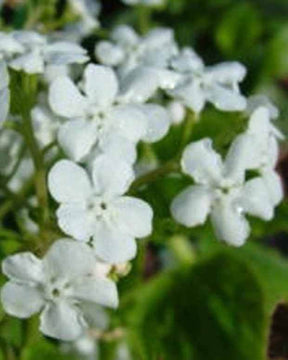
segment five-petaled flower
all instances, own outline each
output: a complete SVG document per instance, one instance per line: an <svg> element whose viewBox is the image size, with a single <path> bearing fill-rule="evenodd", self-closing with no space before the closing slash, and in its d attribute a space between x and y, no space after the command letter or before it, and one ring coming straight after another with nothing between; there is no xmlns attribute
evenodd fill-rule
<svg viewBox="0 0 288 360"><path fill-rule="evenodd" d="M75 340L81 336L87 327L91 313L91 305L97 313L99 305L106 306L114 308L118 306L118 296L116 286L113 281L103 277L96 277L93 271L96 261L93 251L85 244L67 239L63 239L54 243L42 260L38 258L29 252L25 252L10 256L3 261L2 266L3 273L11 280L1 289L1 298L5 311L9 314L21 318L27 318L41 311L40 322L40 329L45 335L67 341Z"/></svg>
<svg viewBox="0 0 288 360"><path fill-rule="evenodd" d="M204 223L210 213L213 226L219 239L235 246L242 246L250 232L249 222L245 219L245 213L266 220L271 220L274 213L274 208L282 198L281 188L277 187L277 194L271 194L267 190L267 185L265 177L257 176L249 180L245 180L246 171L249 167L250 148L247 144L247 138L240 135L232 144L224 162L213 149L211 139L205 139L192 143L186 147L182 159L182 170L195 180L195 184L187 188L174 199L171 206L171 211L176 221L188 227L193 227ZM272 177L277 179L276 173L271 169Z"/></svg>
<svg viewBox="0 0 288 360"><path fill-rule="evenodd" d="M134 177L131 167L125 162L103 155L95 160L92 165L91 178L83 168L68 160L59 161L52 169L49 174L48 183L51 194L60 205L57 211L58 224L63 231L78 240L87 242L91 241L97 256L108 263L122 263L136 257L136 245L135 238L142 238L150 235L152 228L152 219L153 213L151 208L145 201L132 197L123 195L128 189Z"/></svg>
<svg viewBox="0 0 288 360"><path fill-rule="evenodd" d="M155 104L136 104L132 102L127 104L119 104L120 98L118 78L110 67L89 64L86 68L82 84L83 95L73 82L67 77L61 77L54 81L50 88L49 102L55 113L69 120L60 128L58 139L66 154L74 161L86 161L87 157L91 158L91 151L95 156L100 153L104 153L119 157L132 164L136 159L136 143L141 140L152 142L159 140L167 133L170 121L168 112L162 106Z"/></svg>

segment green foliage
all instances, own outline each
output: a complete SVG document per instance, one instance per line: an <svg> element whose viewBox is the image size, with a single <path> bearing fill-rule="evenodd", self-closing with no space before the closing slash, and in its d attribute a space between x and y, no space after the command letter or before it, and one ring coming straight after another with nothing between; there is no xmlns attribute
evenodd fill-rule
<svg viewBox="0 0 288 360"><path fill-rule="evenodd" d="M265 322L263 303L264 299L262 290L257 280L245 262L229 254L222 252L202 261L194 266L180 269L165 273L154 280L138 293L134 310L130 315L129 327L131 330L130 337L137 359L158 359L162 356L165 360L174 359L193 359L197 360L212 359L256 359L262 359L265 340L264 326Z"/></svg>
<svg viewBox="0 0 288 360"><path fill-rule="evenodd" d="M216 42L225 55L236 57L238 58L246 52L250 50L251 46L254 46L262 32L262 23L258 9L250 3L241 2L225 12L218 26L216 34ZM245 36L243 36L243 31L245 31Z"/></svg>

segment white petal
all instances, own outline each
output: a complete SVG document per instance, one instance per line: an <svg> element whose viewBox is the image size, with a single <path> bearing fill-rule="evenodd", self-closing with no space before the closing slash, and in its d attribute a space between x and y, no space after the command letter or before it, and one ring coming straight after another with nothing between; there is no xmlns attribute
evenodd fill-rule
<svg viewBox="0 0 288 360"><path fill-rule="evenodd" d="M48 177L48 183L49 191L56 201L66 203L81 202L85 201L90 197L92 192L91 185L89 179L85 170L71 161L67 160L61 160L56 163L50 171Z"/></svg>
<svg viewBox="0 0 288 360"><path fill-rule="evenodd" d="M168 111L159 105L153 104L147 104L143 105L139 105L139 106L145 115L146 125L146 133L141 140L149 142L154 142L158 141L164 137L168 133L169 127L171 120Z"/></svg>
<svg viewBox="0 0 288 360"><path fill-rule="evenodd" d="M171 212L175 220L183 225L189 227L193 227L202 224L204 224L211 209L212 197L211 191L207 188L203 186L199 186L195 185L189 187L179 194L173 201L171 205Z"/></svg>
<svg viewBox="0 0 288 360"><path fill-rule="evenodd" d="M183 73L192 72L196 71L198 73L202 73L204 68L204 64L202 60L196 52L192 49L188 47L185 47L180 53L180 54L171 61L172 68L178 71Z"/></svg>
<svg viewBox="0 0 288 360"><path fill-rule="evenodd" d="M107 41L101 41L96 47L95 52L97 57L101 63L110 66L116 66L118 65L124 60L125 54L122 48Z"/></svg>
<svg viewBox="0 0 288 360"><path fill-rule="evenodd" d="M275 119L279 117L279 112L278 108L274 105L268 97L264 95L253 95L248 98L246 113L250 116L257 108L262 107L266 107L269 111L269 115L271 119Z"/></svg>
<svg viewBox="0 0 288 360"><path fill-rule="evenodd" d="M98 228L93 240L95 250L95 254L101 259L108 263L115 264L119 263L123 263L132 259L136 256L137 247L136 246L136 242L134 238L127 234L120 233L112 223L110 227L109 225L101 224Z"/></svg>
<svg viewBox="0 0 288 360"><path fill-rule="evenodd" d="M58 140L60 145L67 156L73 160L77 162L83 161L85 157L89 155L93 147L97 142L99 134L96 123L87 121L80 119L82 120L71 120L66 123L60 127L58 134Z"/></svg>
<svg viewBox="0 0 288 360"><path fill-rule="evenodd" d="M85 321L88 323L89 327L105 330L108 328L109 324L109 318L108 314L105 309L101 306L94 303L88 302L81 302L80 307L82 311Z"/></svg>
<svg viewBox="0 0 288 360"><path fill-rule="evenodd" d="M8 71L6 62L2 60L0 60L0 88L1 90L7 88L9 84L10 79L9 78L9 73ZM1 39L1 34L0 37Z"/></svg>
<svg viewBox="0 0 288 360"><path fill-rule="evenodd" d="M62 204L57 211L58 224L64 233L71 236L77 240L88 242L93 233L93 220L89 217L89 213L85 206L81 206L81 204Z"/></svg>
<svg viewBox="0 0 288 360"><path fill-rule="evenodd" d="M85 328L84 322L77 308L72 306L68 303L61 301L63 302L48 304L42 313L40 319L40 331L47 336L61 340L66 341L72 341L77 339L84 332Z"/></svg>
<svg viewBox="0 0 288 360"><path fill-rule="evenodd" d="M72 81L67 77L61 77L53 81L50 87L49 92L49 103L52 109L55 113L59 115L67 118L71 118L80 116L84 115L88 105L87 100L83 97L78 89Z"/></svg>
<svg viewBox="0 0 288 360"><path fill-rule="evenodd" d="M104 279L100 279L95 277L91 277L89 278L85 278L73 284L73 291L72 296L77 300L90 302L98 304L104 306L115 308L118 306L118 294L116 284L112 280L103 278Z"/></svg>
<svg viewBox="0 0 288 360"><path fill-rule="evenodd" d="M117 227L121 232L126 233L134 237L139 238L145 237L151 234L152 230L152 226L153 212L152 208L147 203L142 200L136 198L130 197L124 196L126 197L121 197L114 202L113 203L113 208L115 208L117 215Z"/></svg>
<svg viewBox="0 0 288 360"><path fill-rule="evenodd" d="M90 101L101 106L105 106L109 105L113 103L118 92L118 81L116 76L114 72L111 68L104 66L91 64L86 67L84 74L84 90Z"/></svg>
<svg viewBox="0 0 288 360"><path fill-rule="evenodd" d="M116 128L120 135L132 142L137 142L144 137L147 129L146 122L146 115L143 110L143 109L136 105L123 105L115 107L110 116L111 116L110 121L114 123L114 127Z"/></svg>
<svg viewBox="0 0 288 360"><path fill-rule="evenodd" d="M15 70L19 71L21 70L29 74L40 74L44 72L44 67L45 69L43 56L37 51L32 51L31 53L25 54L14 59L14 60L10 61L9 66Z"/></svg>
<svg viewBox="0 0 288 360"><path fill-rule="evenodd" d="M259 137L263 142L267 142L271 129L271 124L269 115L269 111L266 107L260 106L262 107L257 108L252 114L249 120L249 125L248 129L249 133L254 134L254 135Z"/></svg>
<svg viewBox="0 0 288 360"><path fill-rule="evenodd" d="M116 162L114 158L107 155L101 155L93 162L92 169L92 174L94 187L94 191L98 194L104 194L112 196L121 195L128 190L130 185L134 179L134 173L132 167L125 162L118 159Z"/></svg>
<svg viewBox="0 0 288 360"><path fill-rule="evenodd" d="M112 158L114 158L116 163L118 158L121 162L125 161L129 164L133 164L136 160L137 156L136 146L135 142L130 141L126 138L120 135L116 133L111 133L107 136L99 143L99 147L102 153Z"/></svg>
<svg viewBox="0 0 288 360"><path fill-rule="evenodd" d="M266 170L262 172L262 178L265 185L267 189L270 200L275 207L277 205L283 200L284 196L284 191L282 182L281 178L275 171L271 170Z"/></svg>
<svg viewBox="0 0 288 360"><path fill-rule="evenodd" d="M139 41L139 38L137 34L133 28L129 26L125 25L121 25L119 26L118 26L113 30L111 35L111 39L120 45L125 47L130 46L137 45Z"/></svg>
<svg viewBox="0 0 288 360"><path fill-rule="evenodd" d="M234 203L234 200L227 197L219 200L218 202L213 204L211 216L212 223L218 239L224 241L229 244L235 246L242 246L245 242L249 235L250 231L249 224L241 212L238 205Z"/></svg>
<svg viewBox="0 0 288 360"><path fill-rule="evenodd" d="M39 290L37 288L19 284L12 282L7 282L1 290L1 299L3 307L6 313L10 315L15 316L19 318L27 318L40 311L44 304L44 301Z"/></svg>
<svg viewBox="0 0 288 360"><path fill-rule="evenodd" d="M186 81L181 84L177 86L169 92L169 94L183 103L197 114L203 110L206 100L206 95L202 87L200 80L196 79L195 80L191 80L187 82Z"/></svg>
<svg viewBox="0 0 288 360"><path fill-rule="evenodd" d="M88 275L92 271L95 264L95 260L94 255L90 247L86 244L78 242L73 240L63 239L64 240L59 240L53 244L45 256L43 262L45 269L51 277L67 279L73 281L77 278Z"/></svg>
<svg viewBox="0 0 288 360"><path fill-rule="evenodd" d="M194 178L196 182L203 184L217 184L221 180L222 176L223 166L221 158L212 148L212 140L207 138L202 140L192 143L186 147L183 154L181 163L183 171Z"/></svg>
<svg viewBox="0 0 288 360"><path fill-rule="evenodd" d="M247 72L246 68L240 63L238 62L225 62L209 67L207 67L206 76L210 81L214 81L222 84L231 85L235 84L242 81L245 77Z"/></svg>
<svg viewBox="0 0 288 360"><path fill-rule="evenodd" d="M205 88L205 92L208 100L215 105L216 108L223 111L241 111L246 109L247 103L246 98L237 92L231 89L225 88L224 86L220 86L215 84Z"/></svg>
<svg viewBox="0 0 288 360"><path fill-rule="evenodd" d="M3 274L7 276L11 280L16 282L31 283L40 283L43 279L44 273L43 275L42 261L35 256L29 252L20 253L15 255L10 256L4 259L2 263L2 270Z"/></svg>
<svg viewBox="0 0 288 360"><path fill-rule="evenodd" d="M274 212L272 201L271 201L264 182L262 178L258 177L248 181L244 186L241 193L240 203L245 213L258 217L264 220L270 220L273 218Z"/></svg>
<svg viewBox="0 0 288 360"><path fill-rule="evenodd" d="M123 78L121 82L121 89L119 99L127 103L131 102L134 103L143 103L150 99L154 95L156 91L160 86L160 80L158 75L157 70L146 67L140 67L128 73L128 75Z"/></svg>
<svg viewBox="0 0 288 360"><path fill-rule="evenodd" d="M245 176L245 172L247 169L251 169L251 164L257 164L260 160L258 151L255 151L255 141L254 137L248 134L247 132L236 137L231 145L226 157L225 162L225 176L236 181L240 184L243 183Z"/></svg>
<svg viewBox="0 0 288 360"><path fill-rule="evenodd" d="M49 44L45 49L45 59L47 63L55 65L63 65L77 63L82 64L90 59L86 56L87 51L77 44L68 42L55 42L57 43Z"/></svg>
<svg viewBox="0 0 288 360"><path fill-rule="evenodd" d="M9 111L10 105L10 92L8 88L0 90L0 126L1 128L1 124L7 119Z"/></svg>

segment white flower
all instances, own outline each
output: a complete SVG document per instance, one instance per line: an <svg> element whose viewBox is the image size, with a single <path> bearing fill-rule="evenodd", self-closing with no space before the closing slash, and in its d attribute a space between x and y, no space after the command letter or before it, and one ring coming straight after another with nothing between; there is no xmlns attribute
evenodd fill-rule
<svg viewBox="0 0 288 360"><path fill-rule="evenodd" d="M159 6L163 4L164 4L165 0L122 0L123 3L127 5L138 5L140 4L146 6Z"/></svg>
<svg viewBox="0 0 288 360"><path fill-rule="evenodd" d="M139 140L151 142L159 140L167 133L169 126L169 114L162 106L151 104L119 104L120 97L118 80L113 70L105 66L93 65L88 65L85 70L82 86L82 93L70 79L65 77L59 78L52 83L49 93L49 102L52 109L58 115L70 120L60 128L58 139L60 144L67 155L75 161L85 161L92 150L97 154L102 153L108 153L125 159L132 164L136 158L136 145Z"/></svg>
<svg viewBox="0 0 288 360"><path fill-rule="evenodd" d="M9 79L9 74L5 62L1 60L0 63L0 127L4 122L7 118L9 112L10 104L10 100Z"/></svg>
<svg viewBox="0 0 288 360"><path fill-rule="evenodd" d="M182 123L186 115L186 110L183 104L182 104L178 101L170 101L168 105L168 109L172 123L173 124L177 125Z"/></svg>
<svg viewBox="0 0 288 360"><path fill-rule="evenodd" d="M9 61L11 59L15 56L23 53L24 52L24 48L20 42L16 39L14 38L13 33L10 33L0 32L0 56L1 60Z"/></svg>
<svg viewBox="0 0 288 360"><path fill-rule="evenodd" d="M176 55L178 51L177 45L174 38L173 30L166 28L157 28L150 31L145 36L141 37L136 33L134 29L126 25L122 25L115 28L111 36L111 41L101 41L96 47L96 55L101 63L111 66L115 66L122 77L123 77L140 66L150 67L160 69L166 69L172 56Z"/></svg>
<svg viewBox="0 0 288 360"><path fill-rule="evenodd" d="M4 128L0 130L0 172L1 176L9 176L13 170L21 154L23 146L23 142L22 138L19 133L13 130Z"/></svg>
<svg viewBox="0 0 288 360"><path fill-rule="evenodd" d="M31 110L31 115L33 127L35 136L41 148L47 146L56 141L57 137L57 133L59 128L61 124L61 119L49 108L48 101L46 93L41 93L38 97L38 102L36 106Z"/></svg>
<svg viewBox="0 0 288 360"><path fill-rule="evenodd" d="M246 72L244 66L236 62L231 62L221 63L217 65L205 67L204 63L194 51L188 47L182 50L179 56L172 60L171 66L181 76L179 81L175 88L169 91L169 94L182 102L196 113L201 113L207 101L213 104L217 109L225 111L239 111L246 109L246 99L240 94L239 87L239 83L244 79Z"/></svg>
<svg viewBox="0 0 288 360"><path fill-rule="evenodd" d="M134 177L131 167L124 162L102 155L94 161L90 178L84 169L72 162L67 160L59 161L51 170L48 177L48 184L50 192L54 198L60 205L57 211L58 224L63 231L80 241L92 241L96 255L101 259L109 263L122 263L136 257L136 245L135 238L142 238L148 236L152 230L152 220L153 212L149 205L140 199L123 195L128 189Z"/></svg>
<svg viewBox="0 0 288 360"><path fill-rule="evenodd" d="M88 245L69 240L60 240L53 244L42 260L27 252L14 255L5 259L2 264L2 272L11 280L1 289L1 298L4 309L8 314L21 318L27 318L41 311L40 322L40 329L45 335L67 341L75 340L81 336L88 325L85 312L86 306L99 305L117 307L118 303L118 297L115 283L108 279L93 277L90 272L95 263L95 257Z"/></svg>
<svg viewBox="0 0 288 360"><path fill-rule="evenodd" d="M76 32L77 30L79 36L83 37L91 33L95 28L99 27L99 22L97 18L100 12L101 6L98 0L69 0L70 5L75 13L80 17L80 21L67 28L68 32L69 31Z"/></svg>
<svg viewBox="0 0 288 360"><path fill-rule="evenodd" d="M219 239L235 246L241 246L249 235L250 229L248 222L243 215L247 214L258 217L264 220L269 220L273 218L274 209L275 203L267 191L264 179L260 176L255 177L245 182L245 177L246 163L243 161L244 153L248 159L250 155L250 149L246 147L246 139L241 136L235 140L230 149L224 163L221 158L212 148L210 139L204 139L188 145L183 154L182 161L182 168L185 173L191 176L195 180L195 184L186 189L175 198L171 206L171 210L174 218L180 223L188 227L196 226L205 222L209 214L217 236Z"/></svg>
<svg viewBox="0 0 288 360"><path fill-rule="evenodd" d="M47 65L64 65L76 63L83 63L87 61L86 51L80 46L72 42L62 41L51 43L49 43L45 36L31 31L17 31L13 33L13 37L21 46L22 50L20 54L16 54L9 62L9 66L16 70L21 70L29 74L39 74L44 72Z"/></svg>
<svg viewBox="0 0 288 360"><path fill-rule="evenodd" d="M267 194L269 194L271 200L274 205L275 206L279 204L283 198L283 188L281 178L274 170L277 164L279 156L279 148L278 141L284 138L283 134L279 131L271 121L271 118L276 111L271 112L271 107L261 106L255 109L250 118L247 131L238 137L245 145L245 151L239 151L237 162L238 160L238 165L250 170L256 170L261 176L266 187Z"/></svg>
<svg viewBox="0 0 288 360"><path fill-rule="evenodd" d="M256 95L250 96L247 100L247 107L245 111L245 112L248 116L252 115L252 113L260 107L264 107L268 109L269 113L271 119L277 119L279 116L279 112L278 108L274 105L268 97L260 94L261 95Z"/></svg>

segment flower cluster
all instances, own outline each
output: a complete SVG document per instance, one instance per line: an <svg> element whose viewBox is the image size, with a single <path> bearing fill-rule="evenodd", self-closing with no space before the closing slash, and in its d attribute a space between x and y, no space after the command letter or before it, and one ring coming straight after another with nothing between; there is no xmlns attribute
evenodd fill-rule
<svg viewBox="0 0 288 360"><path fill-rule="evenodd" d="M45 335L65 341L85 339L87 328L96 326L92 314L99 314L99 321L104 318L102 306L114 308L119 304L115 278L110 274L119 266L124 268L137 254L137 240L149 237L153 231L153 211L151 206L132 191L137 182L142 183L136 170L139 163L139 148L144 143L146 148L164 138L175 123L180 125L191 120L191 113L199 121L206 106L214 106L218 111L242 113L248 120L246 130L235 138L224 159L213 149L212 139L206 138L190 143L191 135L181 149L181 155L175 149L175 162L181 161L182 172L195 181L174 199L171 205L171 213L176 222L190 228L204 223L210 216L217 239L236 246L243 245L249 236L250 229L246 214L266 220L273 219L275 207L281 202L283 196L280 178L275 171L279 149L278 141L283 137L273 123L278 114L276 108L264 98L258 96L247 99L241 92L240 85L246 74L245 66L237 62L226 62L208 67L192 48L180 48L171 29L155 28L142 37L131 27L122 24L112 31L109 39L95 43L96 63L88 57L86 50L76 42L67 40L68 29L57 35L57 40L32 31L1 32L0 95L0 147L5 153L1 175L5 177L10 191L20 190L35 171L41 174L41 160L49 169L44 182L51 196L50 210L57 208L44 225L56 221L59 229L40 258L29 251L10 256L3 261L2 268L9 281L2 289L1 298L6 313L22 318L27 318L40 311L40 329ZM17 97L15 89L9 87L9 72L13 78L15 73L31 79L31 74L37 75L39 89L29 111L16 111L9 105L10 89L12 96ZM99 25L95 17L101 8L89 1L69 1L70 5L79 16L79 23L85 35ZM125 4L161 5L162 1L126 1ZM43 231L43 221L35 225L40 241ZM28 121L30 134L26 130L15 132ZM32 142L30 156L24 144ZM40 207L44 196L37 194ZM72 71L76 65L79 72Z"/></svg>

